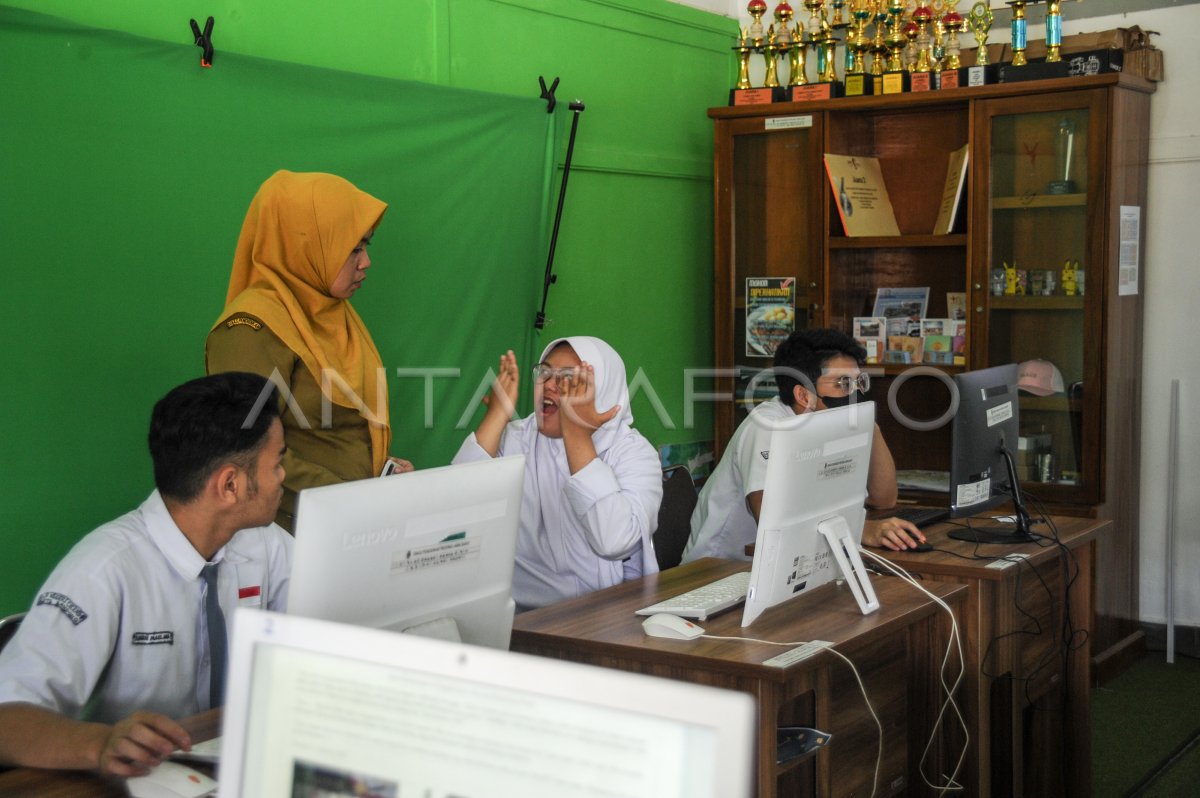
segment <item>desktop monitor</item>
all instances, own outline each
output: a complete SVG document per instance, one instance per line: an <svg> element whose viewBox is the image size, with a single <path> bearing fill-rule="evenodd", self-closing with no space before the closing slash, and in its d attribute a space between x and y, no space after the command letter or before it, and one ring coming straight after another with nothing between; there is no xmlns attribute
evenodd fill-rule
<svg viewBox="0 0 1200 798"><path fill-rule="evenodd" d="M743 612L742 626L747 626L768 608L826 584L838 576L845 577L864 615L880 607L858 551L865 519L866 488L874 430L874 402L865 402L801 415L772 431L750 580Z"/></svg>
<svg viewBox="0 0 1200 798"><path fill-rule="evenodd" d="M221 798L289 798L296 795L447 796L491 796L497 798L592 798L600 795L651 798L750 798L756 727L755 701L749 694L647 675L374 630L241 607L234 613L228 698L223 714L219 780Z"/></svg>
<svg viewBox="0 0 1200 798"><path fill-rule="evenodd" d="M950 511L954 517L973 516L1010 500L1014 503L1014 520L1009 523L990 522L987 526L976 523L949 533L952 538L982 543L1020 543L1032 540L1029 531L1030 520L1023 503L1012 454L1018 443L1019 421L1017 385L1018 365L1008 364L954 375L959 404L952 421L952 448L950 470Z"/></svg>
<svg viewBox="0 0 1200 798"><path fill-rule="evenodd" d="M519 455L301 490L299 497L287 613L507 649L515 610L511 590L525 467L524 457Z"/></svg>

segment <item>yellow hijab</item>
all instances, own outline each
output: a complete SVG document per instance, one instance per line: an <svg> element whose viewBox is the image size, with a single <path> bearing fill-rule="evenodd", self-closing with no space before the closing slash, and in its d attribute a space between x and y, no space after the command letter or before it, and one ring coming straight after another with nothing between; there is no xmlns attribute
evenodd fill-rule
<svg viewBox="0 0 1200 798"><path fill-rule="evenodd" d="M330 401L358 411L368 421L375 472L383 468L390 446L387 398L381 358L363 321L347 300L331 296L329 288L355 247L376 227L388 206L340 177L323 173L296 173L280 169L263 183L250 205L237 243L225 308L213 328L238 313L248 313L262 320L303 362ZM330 369L339 379L321 379Z"/></svg>

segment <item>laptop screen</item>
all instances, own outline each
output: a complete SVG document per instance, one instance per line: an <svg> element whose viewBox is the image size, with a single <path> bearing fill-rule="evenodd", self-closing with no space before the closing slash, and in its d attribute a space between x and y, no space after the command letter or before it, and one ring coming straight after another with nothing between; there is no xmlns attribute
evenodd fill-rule
<svg viewBox="0 0 1200 798"><path fill-rule="evenodd" d="M754 724L753 701L745 694L596 667L241 608L236 612L229 692L223 723L220 784L221 796L290 796L297 795L462 798L490 796L643 796L650 798L750 795Z"/></svg>

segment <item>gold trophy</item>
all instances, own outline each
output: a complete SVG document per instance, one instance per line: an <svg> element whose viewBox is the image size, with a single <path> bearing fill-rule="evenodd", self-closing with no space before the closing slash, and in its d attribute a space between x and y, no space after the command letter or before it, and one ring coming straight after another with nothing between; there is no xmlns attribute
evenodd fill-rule
<svg viewBox="0 0 1200 798"><path fill-rule="evenodd" d="M946 89L956 88L960 86L961 48L957 33L963 28L965 20L952 3L940 20L946 32L945 49L945 58L939 77L939 89Z"/></svg>
<svg viewBox="0 0 1200 798"><path fill-rule="evenodd" d="M903 18L905 7L905 0L888 0L888 17L887 30L884 41L889 54L882 79L883 94L899 94L909 90L909 75L904 66L902 52L908 41L903 29L904 25Z"/></svg>
<svg viewBox="0 0 1200 798"><path fill-rule="evenodd" d="M790 67L788 93L790 99L795 100L793 88L804 86L809 83L806 71L807 59L807 44L804 40L804 28L803 23L797 21L793 29L790 53Z"/></svg>
<svg viewBox="0 0 1200 798"><path fill-rule="evenodd" d="M917 26L917 33L915 38L916 48L916 60L911 70L911 92L928 91L933 88L932 79L931 39L929 27L934 14L929 7L926 0L918 0L918 5L912 15L912 22Z"/></svg>
<svg viewBox="0 0 1200 798"><path fill-rule="evenodd" d="M729 105L767 104L775 101L779 92L775 63L778 52L773 28L769 33L763 29L762 18L768 9L765 0L750 0L746 8L753 21L748 29L742 29L733 49L738 59L738 80L730 94ZM749 70L750 55L755 52L762 53L767 64L765 86L758 88L752 86Z"/></svg>
<svg viewBox="0 0 1200 798"><path fill-rule="evenodd" d="M762 48L765 69L764 74L764 87L770 89L776 89L781 86L778 80L776 67L778 43L773 23L768 29L767 41Z"/></svg>
<svg viewBox="0 0 1200 798"><path fill-rule="evenodd" d="M881 83L881 79L886 67L887 55L888 50L885 42L886 30L886 24L888 19L887 0L873 0L873 14L874 36L871 49L872 59L870 70L870 74L876 78L875 84Z"/></svg>
<svg viewBox="0 0 1200 798"><path fill-rule="evenodd" d="M743 27L737 45L734 49L738 53L739 65L738 79L734 89L741 90L750 89L752 86L749 75L749 63L750 55L753 51L753 47L749 43L747 29Z"/></svg>
<svg viewBox="0 0 1200 798"><path fill-rule="evenodd" d="M977 0L966 18L977 44L975 65L966 68L965 82L970 87L995 83L997 78L997 68L989 60L987 42L994 17L986 0Z"/></svg>
<svg viewBox="0 0 1200 798"><path fill-rule="evenodd" d="M1011 63L1014 68L1028 64L1025 53L1027 44L1027 22L1025 14L1025 7L1028 0L1011 0L1007 3L1012 6L1011 43L1013 54Z"/></svg>
<svg viewBox="0 0 1200 798"><path fill-rule="evenodd" d="M872 48L873 41L867 34L867 26L873 12L867 0L854 0L851 12L853 20L846 36L846 50L854 55L845 76L845 96L873 95L873 80L867 70L866 55Z"/></svg>

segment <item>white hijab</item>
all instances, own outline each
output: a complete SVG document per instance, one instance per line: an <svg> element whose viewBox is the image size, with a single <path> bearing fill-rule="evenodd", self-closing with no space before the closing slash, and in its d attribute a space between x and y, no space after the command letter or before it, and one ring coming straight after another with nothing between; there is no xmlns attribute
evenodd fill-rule
<svg viewBox="0 0 1200 798"><path fill-rule="evenodd" d="M524 527L539 531L535 539L523 538L518 548L518 557L527 556L535 560L562 564L588 558L583 534L566 534L567 530L577 530L578 522L570 512L563 494L563 486L571 475L562 439L549 437L538 432L536 413L520 421L509 433L518 432L522 440L522 449L529 457L532 474L527 474L526 495L536 494L536 502L526 502L522 514ZM631 428L633 420L624 364L617 352L604 341L594 337L575 336L553 340L542 352L538 362L543 362L554 348L564 343L570 345L580 359L593 367L595 378L595 407L601 414L616 405L620 408L617 414L593 433L592 439L599 459L606 462L606 454L625 437L638 434ZM595 562L595 567L611 572L606 577L597 573L595 578L603 585L620 583L623 563L603 561ZM643 543L641 573L657 571L648 533ZM547 595L555 590L550 584L530 588L536 593ZM536 480L536 485L528 485L530 475Z"/></svg>

